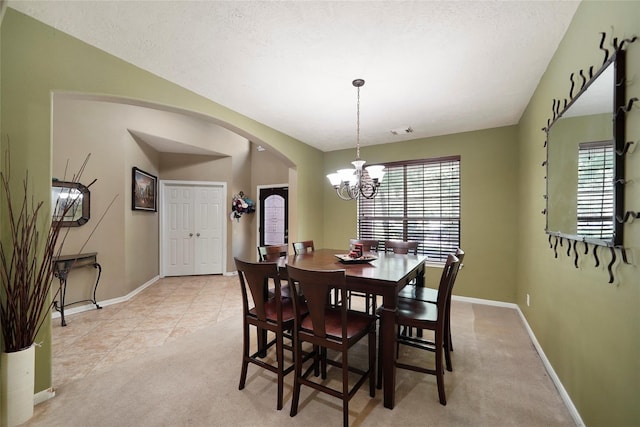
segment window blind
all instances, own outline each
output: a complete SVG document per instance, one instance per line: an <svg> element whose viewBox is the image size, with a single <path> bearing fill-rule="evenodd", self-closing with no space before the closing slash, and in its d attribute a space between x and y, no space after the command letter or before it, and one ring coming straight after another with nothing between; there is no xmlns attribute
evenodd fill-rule
<svg viewBox="0 0 640 427"><path fill-rule="evenodd" d="M383 244L385 240L420 241L418 252L427 256L434 260L445 261L448 254L454 252L460 245L460 156L384 164L386 172L377 196L373 199L359 198L358 203L358 235L360 239L377 239Z"/></svg>
<svg viewBox="0 0 640 427"><path fill-rule="evenodd" d="M583 143L579 144L578 163L577 217L577 234L595 238L610 238L613 234L614 186L613 141L596 142Z"/></svg>

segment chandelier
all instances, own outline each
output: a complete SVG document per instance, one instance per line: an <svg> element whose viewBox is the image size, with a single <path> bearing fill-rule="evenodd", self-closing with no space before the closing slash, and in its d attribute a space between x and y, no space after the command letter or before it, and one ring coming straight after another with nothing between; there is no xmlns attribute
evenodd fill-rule
<svg viewBox="0 0 640 427"><path fill-rule="evenodd" d="M362 79L357 79L352 82L353 86L357 88L357 128L356 151L356 160L351 162L356 169L341 169L334 173L327 175L327 177L336 191L338 196L344 200L352 200L357 199L361 196L370 199L375 197L384 176L384 166L378 165L370 166L363 168L365 161L360 159L360 88L366 82Z"/></svg>

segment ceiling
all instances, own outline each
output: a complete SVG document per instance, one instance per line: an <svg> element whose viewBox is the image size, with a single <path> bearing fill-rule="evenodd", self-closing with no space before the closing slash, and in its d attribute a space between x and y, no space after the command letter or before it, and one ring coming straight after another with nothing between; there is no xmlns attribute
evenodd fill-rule
<svg viewBox="0 0 640 427"><path fill-rule="evenodd" d="M517 124L580 2L576 1L234 1L100 1L61 1L9 0L9 6L118 57L251 118L326 152L356 146L356 90L351 83L359 77L367 82L361 89L360 137L362 146ZM391 130L401 130L397 136Z"/></svg>

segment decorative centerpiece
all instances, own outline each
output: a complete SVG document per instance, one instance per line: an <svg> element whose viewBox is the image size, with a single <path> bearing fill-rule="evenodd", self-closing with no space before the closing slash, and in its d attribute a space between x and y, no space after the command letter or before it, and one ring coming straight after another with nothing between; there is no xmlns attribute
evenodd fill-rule
<svg viewBox="0 0 640 427"><path fill-rule="evenodd" d="M346 263L367 263L376 260L378 257L370 253L363 253L363 244L355 244L353 249L347 254L339 254L335 255L341 262Z"/></svg>

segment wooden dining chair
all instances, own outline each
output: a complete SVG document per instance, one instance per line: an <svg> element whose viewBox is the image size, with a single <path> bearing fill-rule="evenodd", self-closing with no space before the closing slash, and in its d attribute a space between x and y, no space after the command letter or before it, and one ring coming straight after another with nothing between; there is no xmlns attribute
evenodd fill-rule
<svg viewBox="0 0 640 427"><path fill-rule="evenodd" d="M288 253L288 247L285 243L284 245L274 245L258 246L259 261L263 262L268 261L272 262L277 261L281 258L287 257Z"/></svg>
<svg viewBox="0 0 640 427"><path fill-rule="evenodd" d="M364 239L350 239L350 249L352 250L355 246L355 244L361 244L363 247L363 252L378 252L379 242L378 240Z"/></svg>
<svg viewBox="0 0 640 427"><path fill-rule="evenodd" d="M292 331L294 324L294 306L291 299L282 298L281 291L281 281L278 272L278 264L274 262L253 263L234 258L242 291L243 315L243 343L241 377L240 376L239 390L244 389L246 381L249 362L277 374L278 385L277 400L277 410L282 409L284 376L295 369L295 364L285 367L284 354L285 345L284 343L285 331ZM254 326L258 333L258 348L254 353L250 353L250 326ZM260 360L266 356L266 351L275 344L276 350L276 365ZM267 285L268 281L273 282L275 293L274 297L269 298L267 292ZM275 336L271 341L261 338L266 331L271 331ZM304 315L304 308L299 303L298 307ZM293 350L293 346L286 346L289 350ZM254 307L249 307L252 301Z"/></svg>
<svg viewBox="0 0 640 427"><path fill-rule="evenodd" d="M258 260L261 262L279 262L286 258L288 254L288 247L285 243L284 245L272 245L258 246ZM283 283L281 289L282 297L285 298L290 297L288 283ZM280 275L281 281L287 281L286 273L286 269L280 269ZM269 292L270 297L274 297L274 289L270 289Z"/></svg>
<svg viewBox="0 0 640 427"><path fill-rule="evenodd" d="M293 243L293 247L295 255L298 255L310 252L313 252L315 249L313 240L308 240L304 241L296 242Z"/></svg>
<svg viewBox="0 0 640 427"><path fill-rule="evenodd" d="M399 352L395 349L395 367L435 375L437 384L439 400L442 405L446 405L446 397L444 385L444 372L443 357L450 358L448 347L445 345L446 311L447 303L451 296L451 290L459 269L460 260L454 255L449 254L442 273L439 285L437 303L433 303L409 299L398 299L398 308L395 318L395 322L398 328L407 327L433 331L435 336L433 345L424 345L423 340L407 336L397 335L394 343L383 343L383 345L392 345L396 348L396 344L406 345L435 353L435 367L428 367L424 364L418 364L419 360L414 358L411 363L398 358ZM381 383L382 370L378 367L378 382Z"/></svg>
<svg viewBox="0 0 640 427"><path fill-rule="evenodd" d="M410 254L417 255L419 243L418 241L413 241L391 240L385 240L384 247L386 252L392 252L398 254Z"/></svg>
<svg viewBox="0 0 640 427"><path fill-rule="evenodd" d="M342 295L341 301L346 301L346 277L345 270L307 270L288 265L289 285L292 291L294 304L294 313L297 313L298 304L305 301L309 314L305 317L296 314L294 325L294 346L295 368L294 387L290 414L293 418L297 414L301 385L308 386L342 400L344 426L348 426L349 410L349 401L368 378L370 396L375 398L376 321L376 317L362 312L349 310L346 304L334 305L330 302L330 292L333 287ZM350 366L348 357L349 349L366 336L368 338L368 365L366 369ZM327 381L327 365L340 367L342 376L342 388L331 387ZM313 362L303 373L302 342L310 343L313 347ZM327 358L327 349L341 353L339 361ZM354 385L350 389L349 378L350 372L358 376ZM316 377L320 374L320 379L314 380L311 376L312 372Z"/></svg>
<svg viewBox="0 0 640 427"><path fill-rule="evenodd" d="M365 312L372 314L376 314L377 306L376 296L371 294L355 291L348 291L347 295L350 309L352 308L352 296L364 298L365 302ZM356 244L362 245L363 252L378 252L379 241L370 239L350 239L350 250L354 249Z"/></svg>
<svg viewBox="0 0 640 427"><path fill-rule="evenodd" d="M399 298L407 298L426 302L437 303L438 289L431 288L423 286L418 286L414 284L409 284L400 291L398 295ZM448 344L449 351L453 351L450 316L451 300L449 298L446 309L446 331L445 344ZM460 260L459 269L463 269L463 263L465 252L460 248L456 248L455 256ZM447 369L452 372L452 365L450 359L447 362Z"/></svg>

